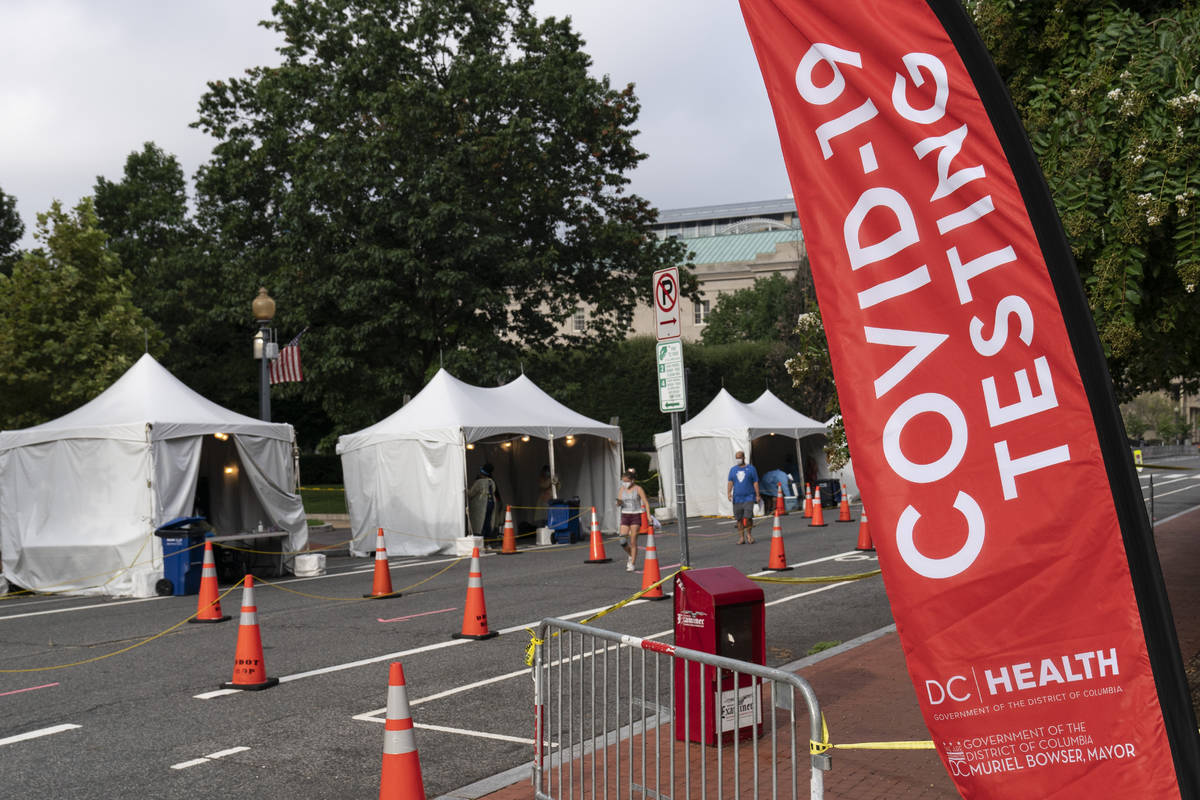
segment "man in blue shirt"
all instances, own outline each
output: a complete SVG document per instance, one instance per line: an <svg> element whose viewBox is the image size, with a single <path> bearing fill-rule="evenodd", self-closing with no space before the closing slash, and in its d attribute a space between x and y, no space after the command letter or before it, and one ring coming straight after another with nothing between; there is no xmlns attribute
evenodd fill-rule
<svg viewBox="0 0 1200 800"><path fill-rule="evenodd" d="M757 472L753 466L746 464L744 452L739 450L735 453L736 463L729 471L727 486L727 495L733 505L733 516L739 532L738 545L756 542L751 533L753 522L753 508L755 503L761 501Z"/></svg>

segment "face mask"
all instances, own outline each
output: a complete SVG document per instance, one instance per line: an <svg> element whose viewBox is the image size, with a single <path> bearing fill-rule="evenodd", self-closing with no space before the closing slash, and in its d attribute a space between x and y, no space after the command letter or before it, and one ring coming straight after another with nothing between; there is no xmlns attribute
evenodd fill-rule
<svg viewBox="0 0 1200 800"><path fill-rule="evenodd" d="M745 463L745 459L740 457L737 461L738 465L744 465Z"/></svg>
<svg viewBox="0 0 1200 800"><path fill-rule="evenodd" d="M632 485L632 480L626 479L622 481L625 486L627 487Z"/></svg>

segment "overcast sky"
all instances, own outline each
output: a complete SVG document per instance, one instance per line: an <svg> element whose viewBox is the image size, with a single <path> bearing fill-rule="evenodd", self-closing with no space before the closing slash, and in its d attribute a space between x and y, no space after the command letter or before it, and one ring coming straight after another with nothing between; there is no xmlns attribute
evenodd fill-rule
<svg viewBox="0 0 1200 800"><path fill-rule="evenodd" d="M276 35L255 24L270 15L271 0L0 0L0 163L0 189L16 198L26 229L25 246L31 246L36 215L57 198L69 207L91 192L98 175L119 181L127 155L149 140L178 157L189 179L210 154L213 140L190 127L207 81L238 75L250 66L278 63ZM789 197L790 193L768 102L736 0L534 0L538 15L571 16L585 39L597 74L610 74L614 87L633 82L642 105L637 144L648 157L632 176L632 189L662 209Z"/></svg>

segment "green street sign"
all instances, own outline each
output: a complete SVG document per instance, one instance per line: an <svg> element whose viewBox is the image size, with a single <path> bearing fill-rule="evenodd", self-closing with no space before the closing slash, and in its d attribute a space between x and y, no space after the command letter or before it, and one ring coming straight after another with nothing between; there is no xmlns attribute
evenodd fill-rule
<svg viewBox="0 0 1200 800"><path fill-rule="evenodd" d="M682 342L677 339L657 343L656 348L657 373L660 404L660 411L667 413L685 411L687 407Z"/></svg>

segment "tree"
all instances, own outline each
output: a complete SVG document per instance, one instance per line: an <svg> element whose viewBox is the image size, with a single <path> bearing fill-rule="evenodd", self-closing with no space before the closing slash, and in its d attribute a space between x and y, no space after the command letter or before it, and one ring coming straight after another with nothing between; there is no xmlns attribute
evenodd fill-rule
<svg viewBox="0 0 1200 800"><path fill-rule="evenodd" d="M94 191L95 210L101 227L109 236L109 245L139 282L139 295L144 294L150 303L155 292L163 290L162 281L178 277L168 263L188 241L190 230L184 173L176 157L165 152L152 142L146 142L141 151L132 152L126 159L122 181L114 182L97 175Z"/></svg>
<svg viewBox="0 0 1200 800"><path fill-rule="evenodd" d="M12 268L20 254L17 246L24 234L24 225L16 209L16 198L0 190L0 274L6 275L11 274Z"/></svg>
<svg viewBox="0 0 1200 800"><path fill-rule="evenodd" d="M1150 438L1146 434L1156 434L1162 441L1173 442L1186 436L1188 432L1187 422L1179 412L1178 405L1164 392L1143 393L1120 405L1128 437L1136 439Z"/></svg>
<svg viewBox="0 0 1200 800"><path fill-rule="evenodd" d="M250 304L255 292L229 286L222 263L205 244L188 212L185 176L177 158L150 142L128 156L119 182L98 175L95 186L95 207L100 226L109 236L108 245L132 276L131 291L136 303L164 334L170 345L162 364L177 375L187 376L190 386L215 402L253 414L257 414L257 367L249 358Z"/></svg>
<svg viewBox="0 0 1200 800"><path fill-rule="evenodd" d="M130 287L132 278L105 244L106 234L100 229L90 198L85 198L69 213L56 200L48 212L39 214L35 238L42 245L20 256L10 276L0 276L0 428L15 428L39 423L64 413L97 395L134 363L147 346L157 350L161 345L161 334L133 303Z"/></svg>
<svg viewBox="0 0 1200 800"><path fill-rule="evenodd" d="M652 270L683 261L683 247L647 234L655 213L644 199L626 192L627 174L643 157L632 144L639 105L631 85L619 90L587 74L590 62L568 20L534 18L530 0L301 0L276 3L266 26L284 35L280 67L251 69L244 77L209 83L196 125L217 139L213 158L198 173L198 212L229 290L248 296L262 282L279 301L283 326L306 327L306 383L293 389L320 403L342 429L361 426L393 410L403 393L415 393L446 353L458 351L515 364L522 346L562 344L559 326L582 304L590 309L590 337L608 341L626 333L636 302L648 298Z"/></svg>
<svg viewBox="0 0 1200 800"><path fill-rule="evenodd" d="M1200 8L1193 2L1063 0L1056 3L975 0L971 5L977 26L1010 89L1049 184L1073 250L1119 394L1127 398L1144 390L1195 391L1200 382L1200 317L1194 313L1200 276L1200 43Z"/></svg>
<svg viewBox="0 0 1200 800"><path fill-rule="evenodd" d="M720 296L708 317L701 340L706 344L723 344L739 341L762 341L791 339L798 317L814 307L808 262L805 257L791 280L780 273L756 279L753 286Z"/></svg>

